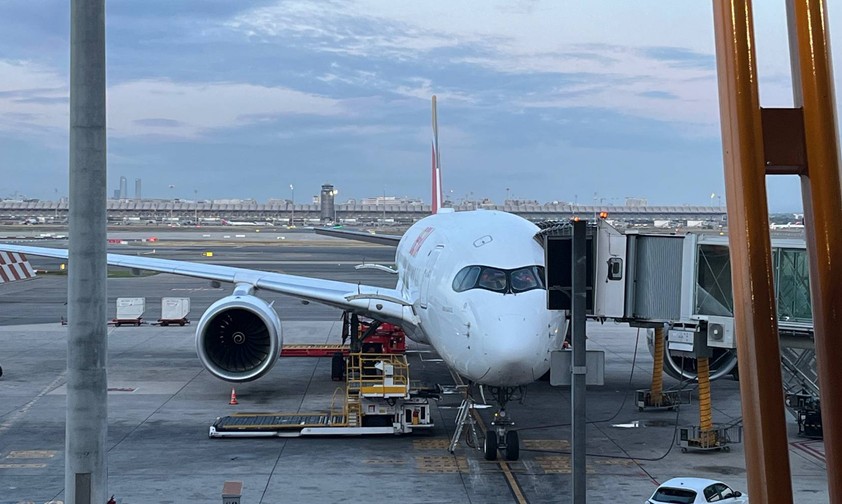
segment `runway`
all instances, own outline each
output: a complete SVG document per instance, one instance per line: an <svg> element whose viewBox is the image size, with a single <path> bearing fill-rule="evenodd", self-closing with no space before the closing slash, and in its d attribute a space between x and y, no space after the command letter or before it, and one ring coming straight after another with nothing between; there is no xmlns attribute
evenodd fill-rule
<svg viewBox="0 0 842 504"><path fill-rule="evenodd" d="M524 440L519 462L486 462L480 452L460 443L453 455L446 451L460 397L446 395L432 408L436 426L430 434L399 437L263 439L209 439L206 432L215 418L236 411L327 411L338 383L330 381L330 360L323 358L282 358L265 378L237 386L238 406L229 406L230 384L212 378L197 361L192 328L148 326L109 328L109 423L108 442L109 491L122 504L218 502L224 480L244 481L243 503L396 501L403 503L546 503L570 500L570 390L539 381L529 387L524 403L508 407ZM0 285L0 364L5 372L0 380L0 503L63 501L66 328L58 323L65 310L66 277L42 274L37 280ZM652 364L643 336L624 325L588 323L589 349L606 351L605 386L588 388L588 502L643 502L659 483L677 475L717 478L742 491L746 486L742 444L732 445L732 452L679 452L674 441L675 426L698 423L696 404L684 406L679 412L638 412L633 390L649 387ZM210 262L393 286L394 276L373 270L354 270L360 262L392 263L393 251L386 247L360 247L250 244L242 247L215 247L212 259L202 255L207 246L155 246L156 256ZM108 282L109 307L113 314L115 297L147 297L148 321L159 317L161 296L190 296L194 321L210 303L229 293L232 287L211 288L207 282L160 274L147 277L111 278ZM339 311L283 296L269 296L284 323L285 343L339 342ZM795 502L827 503L826 469L811 445L807 451L792 419L788 417ZM422 347L412 343L409 356L412 378L439 384L453 383L447 369ZM713 383L714 422L725 423L740 415L739 385L726 378ZM114 247L111 252L150 253L151 245ZM58 263L31 258L37 269L56 270ZM489 423L491 410L482 410L485 423ZM666 378L667 386L680 385Z"/></svg>

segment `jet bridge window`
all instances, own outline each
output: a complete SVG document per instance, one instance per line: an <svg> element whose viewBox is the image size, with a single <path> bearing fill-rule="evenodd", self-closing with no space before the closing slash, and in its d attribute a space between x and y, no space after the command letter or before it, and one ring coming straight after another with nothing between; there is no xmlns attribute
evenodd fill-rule
<svg viewBox="0 0 842 504"><path fill-rule="evenodd" d="M459 271L453 281L452 287L457 293L477 288L503 293L518 293L536 289L544 289L544 270L542 266L530 266L509 270L476 265L466 267Z"/></svg>

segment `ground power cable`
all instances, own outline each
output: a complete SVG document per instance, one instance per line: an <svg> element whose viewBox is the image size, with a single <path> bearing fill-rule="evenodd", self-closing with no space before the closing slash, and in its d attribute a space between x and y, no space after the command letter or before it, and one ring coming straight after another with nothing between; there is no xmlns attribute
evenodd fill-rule
<svg viewBox="0 0 842 504"><path fill-rule="evenodd" d="M640 329L638 329L629 378L625 388L622 401L620 405L613 415L606 419L592 420L587 420L585 424L605 423L613 420L623 411L631 390L636 363L639 341ZM519 428L518 431L537 430L561 427L567 427L571 425L571 422L564 422L566 423Z"/></svg>

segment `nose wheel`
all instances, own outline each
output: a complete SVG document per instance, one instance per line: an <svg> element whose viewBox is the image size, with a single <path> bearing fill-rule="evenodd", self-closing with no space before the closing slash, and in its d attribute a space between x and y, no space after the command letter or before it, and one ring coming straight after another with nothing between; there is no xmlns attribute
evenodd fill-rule
<svg viewBox="0 0 842 504"><path fill-rule="evenodd" d="M520 448L518 432L510 429L515 425L508 418L504 409L502 409L494 414L494 418L489 429L486 433L485 441L483 447L484 459L491 461L497 460L499 450L503 452L507 461L514 461L519 459L519 454Z"/></svg>

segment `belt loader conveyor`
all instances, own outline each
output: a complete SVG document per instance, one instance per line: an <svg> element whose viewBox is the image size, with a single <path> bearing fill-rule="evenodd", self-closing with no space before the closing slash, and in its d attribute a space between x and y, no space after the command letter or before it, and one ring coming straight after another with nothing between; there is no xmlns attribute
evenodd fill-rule
<svg viewBox="0 0 842 504"><path fill-rule="evenodd" d="M409 377L409 367L404 354L350 354L347 359L347 366L344 403L341 414L332 409L327 413L241 413L216 419L209 429L209 437L296 437L309 435L328 436L391 434L407 434L416 429L431 429L434 425L430 412L429 392L412 386Z"/></svg>

